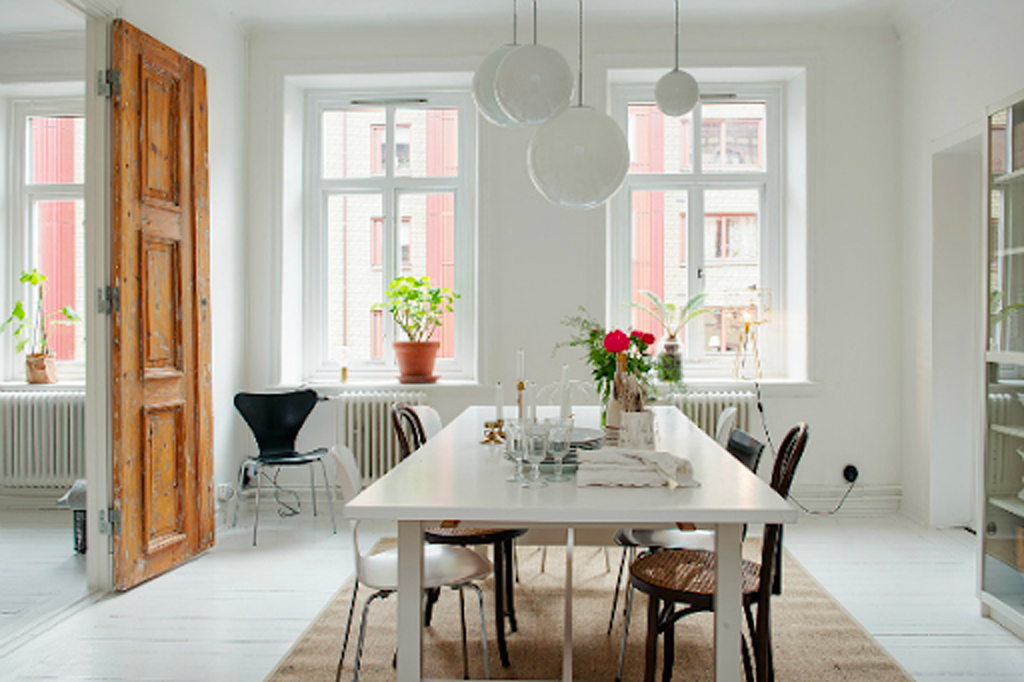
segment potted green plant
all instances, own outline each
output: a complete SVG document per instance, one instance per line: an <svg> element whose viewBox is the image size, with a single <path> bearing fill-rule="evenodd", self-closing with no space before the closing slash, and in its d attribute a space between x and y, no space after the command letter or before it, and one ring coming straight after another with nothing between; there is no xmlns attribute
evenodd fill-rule
<svg viewBox="0 0 1024 682"><path fill-rule="evenodd" d="M408 341L395 341L393 345L399 367L399 382L404 383L434 383L439 378L433 373L440 342L429 340L435 331L442 325L444 313L454 311L454 301L460 297L450 288L432 287L428 275L419 278L407 276L393 279L385 293L385 302L374 305L374 309L386 309L392 315L397 326L405 332Z"/></svg>
<svg viewBox="0 0 1024 682"><path fill-rule="evenodd" d="M682 305L664 301L654 292L647 290L640 290L651 302L651 307L635 302L631 305L652 315L663 326L666 336L663 342L662 350L657 359L658 379L671 383L680 383L683 377L682 368L682 356L678 336L693 318L711 311L701 306L707 294L701 293L693 295Z"/></svg>
<svg viewBox="0 0 1024 682"><path fill-rule="evenodd" d="M49 346L49 336L51 325L60 324L72 324L81 321L81 317L70 307L66 306L57 311L46 314L44 309L45 283L47 277L35 269L20 274L19 283L38 288L38 293L35 298L35 306L30 314L21 298L17 300L13 309L8 317L0 327L0 334L10 327L16 341L15 352L26 352L26 380L30 383L53 383L57 381L56 362Z"/></svg>

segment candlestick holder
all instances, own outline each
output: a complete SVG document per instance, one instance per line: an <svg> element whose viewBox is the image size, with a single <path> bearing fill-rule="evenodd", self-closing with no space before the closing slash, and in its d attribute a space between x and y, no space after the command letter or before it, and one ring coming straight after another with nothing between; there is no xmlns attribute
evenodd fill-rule
<svg viewBox="0 0 1024 682"><path fill-rule="evenodd" d="M517 384L517 401L518 417L521 421L526 418L526 408L524 398L526 385L525 381L520 380Z"/></svg>
<svg viewBox="0 0 1024 682"><path fill-rule="evenodd" d="M505 442L505 434L503 428L504 424L504 420L497 420L484 422L485 432L485 436L481 443L484 444L501 444Z"/></svg>

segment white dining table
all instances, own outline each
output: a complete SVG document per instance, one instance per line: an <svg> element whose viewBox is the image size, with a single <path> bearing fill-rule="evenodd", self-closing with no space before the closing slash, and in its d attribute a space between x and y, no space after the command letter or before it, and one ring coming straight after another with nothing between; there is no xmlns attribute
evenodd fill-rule
<svg viewBox="0 0 1024 682"><path fill-rule="evenodd" d="M397 681L419 682L422 678L423 529L446 519L493 528L565 528L567 540L563 638L563 682L572 681L572 571L574 530L578 529L627 527L654 528L685 522L714 528L718 557L714 620L714 661L716 682L738 682L742 679L741 650L742 608L741 553L743 524L795 522L797 512L765 482L756 476L673 406L655 406L656 448L690 459L698 487L658 488L577 487L574 480L531 490L506 481L515 468L500 445L483 444L484 423L495 418L495 406L471 406L422 447L350 501L344 509L349 519L397 521L399 564ZM600 417L598 406L573 408L576 425L597 429ZM538 407L538 419L557 415L557 408Z"/></svg>

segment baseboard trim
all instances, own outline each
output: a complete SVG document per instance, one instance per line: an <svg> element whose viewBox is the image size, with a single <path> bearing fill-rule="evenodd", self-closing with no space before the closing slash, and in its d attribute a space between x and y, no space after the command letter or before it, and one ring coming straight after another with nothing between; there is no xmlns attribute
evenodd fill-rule
<svg viewBox="0 0 1024 682"><path fill-rule="evenodd" d="M9 509L30 509L45 510L56 509L56 501L67 491L67 487L55 487L51 488L0 488L0 508Z"/></svg>
<svg viewBox="0 0 1024 682"><path fill-rule="evenodd" d="M896 485L855 485L836 514L851 515L879 515L895 513L901 509L902 486ZM846 493L849 486L822 486L804 485L792 487L790 496L791 500L797 501L806 508L818 513L829 513L835 508Z"/></svg>

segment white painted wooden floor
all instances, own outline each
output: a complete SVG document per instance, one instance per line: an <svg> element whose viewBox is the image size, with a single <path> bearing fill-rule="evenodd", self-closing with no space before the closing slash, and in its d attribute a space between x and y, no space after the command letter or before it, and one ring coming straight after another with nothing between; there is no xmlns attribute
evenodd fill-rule
<svg viewBox="0 0 1024 682"><path fill-rule="evenodd" d="M220 529L216 548L205 556L131 592L80 605L14 639L0 637L0 680L261 681L353 570L347 528L332 536L328 520L303 517L282 520L267 512L261 516L260 546L251 548L251 516L237 529ZM931 682L950 677L978 682L1005 682L1024 679L1024 644L981 616L975 596L974 537L963 531L929 531L901 517L804 517L787 531L787 548L920 682ZM15 603L7 584L30 585L30 580L15 577L16 571L35 566L27 557L39 551L39 566L53 565L34 574L46 578L78 562L71 554L70 521L67 515L46 521L0 512L0 608ZM365 529L366 547L390 528ZM40 597L52 608L51 597Z"/></svg>

